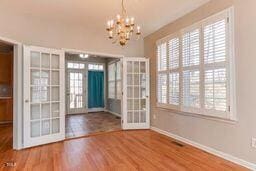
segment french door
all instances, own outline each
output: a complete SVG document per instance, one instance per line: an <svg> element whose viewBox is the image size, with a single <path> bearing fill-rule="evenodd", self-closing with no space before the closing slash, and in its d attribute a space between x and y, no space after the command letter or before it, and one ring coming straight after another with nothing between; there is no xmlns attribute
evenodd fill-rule
<svg viewBox="0 0 256 171"><path fill-rule="evenodd" d="M149 95L149 60L145 58L124 58L123 61L123 115L122 117L123 121L122 125L123 129L149 129L150 127Z"/></svg>
<svg viewBox="0 0 256 171"><path fill-rule="evenodd" d="M65 103L64 90L65 86L64 69L64 52L60 50L51 49L31 46L24 46L24 71L23 75L24 81L24 147L29 147L63 140L65 137Z"/></svg>
<svg viewBox="0 0 256 171"><path fill-rule="evenodd" d="M67 112L68 114L87 113L86 103L85 98L86 100L86 80L85 75L86 71L85 70L77 69L68 69L67 74L67 93L66 91L67 99Z"/></svg>

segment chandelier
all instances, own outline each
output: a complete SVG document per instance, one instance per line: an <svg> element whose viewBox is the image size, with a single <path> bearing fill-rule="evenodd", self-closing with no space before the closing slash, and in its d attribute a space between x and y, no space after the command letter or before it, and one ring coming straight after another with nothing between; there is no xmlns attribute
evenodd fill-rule
<svg viewBox="0 0 256 171"><path fill-rule="evenodd" d="M113 40L113 44L117 42L122 46L126 45L133 35L135 33L137 37L137 41L139 39L141 34L141 30L140 26L136 26L135 23L135 21L133 17L128 17L126 10L124 6L124 0L122 0L122 12L120 16L119 13L116 17L116 19L114 19L107 21L107 25L108 37L109 39ZM136 28L136 34L135 31L135 26Z"/></svg>

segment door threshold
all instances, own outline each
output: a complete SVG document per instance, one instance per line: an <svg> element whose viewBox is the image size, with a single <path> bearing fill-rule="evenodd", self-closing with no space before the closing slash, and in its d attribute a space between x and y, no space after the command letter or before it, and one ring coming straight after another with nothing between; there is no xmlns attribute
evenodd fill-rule
<svg viewBox="0 0 256 171"><path fill-rule="evenodd" d="M104 131L102 131L93 133L89 133L85 135L78 136L76 137L77 136L73 137L66 137L64 141L75 139L84 138L96 136L101 135L112 133L116 132L120 132L124 130L121 129L116 130Z"/></svg>

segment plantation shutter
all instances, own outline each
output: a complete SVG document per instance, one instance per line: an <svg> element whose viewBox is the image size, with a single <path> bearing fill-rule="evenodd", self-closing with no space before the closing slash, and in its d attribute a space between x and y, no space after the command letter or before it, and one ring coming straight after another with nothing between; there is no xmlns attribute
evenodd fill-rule
<svg viewBox="0 0 256 171"><path fill-rule="evenodd" d="M158 74L158 103L167 103L167 74L163 74L165 73L161 74Z"/></svg>
<svg viewBox="0 0 256 171"><path fill-rule="evenodd" d="M233 40L233 9L229 9L222 12L181 30L158 41L157 44L157 80L157 100L159 107L178 110L186 112L204 115L231 119L235 119L235 106L234 108L235 100L233 92L235 83L232 75L234 71L233 64L234 66L233 51L234 47Z"/></svg>
<svg viewBox="0 0 256 171"><path fill-rule="evenodd" d="M157 50L158 66L158 81L157 85L158 103L167 103L167 69L167 43L162 43L157 46Z"/></svg>
<svg viewBox="0 0 256 171"><path fill-rule="evenodd" d="M227 18L223 18L208 24L203 27L204 41L204 52L205 74L205 79L204 83L205 89L205 101L204 108L208 109L226 112L227 110L227 71L226 67L227 55Z"/></svg>
<svg viewBox="0 0 256 171"><path fill-rule="evenodd" d="M172 38L172 39L168 41L168 48L169 66L169 104L174 105L179 105L179 70L178 72L179 64L179 54L180 56L179 49L179 38L175 37L177 38Z"/></svg>
<svg viewBox="0 0 256 171"><path fill-rule="evenodd" d="M187 108L200 108L200 56L200 38L199 34L200 32L199 28L187 32L183 34L182 39L182 44L183 70L183 106Z"/></svg>
<svg viewBox="0 0 256 171"><path fill-rule="evenodd" d="M169 53L168 51L169 57L169 69L175 69L179 67L179 38L175 38L171 39L168 43Z"/></svg>
<svg viewBox="0 0 256 171"><path fill-rule="evenodd" d="M195 65L199 65L200 59L200 44L199 29L195 29L195 30L190 31L184 34L183 37L183 44L182 42L183 48L182 52L183 58L183 67L193 66Z"/></svg>
<svg viewBox="0 0 256 171"><path fill-rule="evenodd" d="M167 70L167 44L165 43L161 43L163 44L158 45L157 56L158 54L158 71L163 71Z"/></svg>
<svg viewBox="0 0 256 171"><path fill-rule="evenodd" d="M179 73L177 72L173 72L175 73L170 73L169 76L169 104L175 105L179 105Z"/></svg>

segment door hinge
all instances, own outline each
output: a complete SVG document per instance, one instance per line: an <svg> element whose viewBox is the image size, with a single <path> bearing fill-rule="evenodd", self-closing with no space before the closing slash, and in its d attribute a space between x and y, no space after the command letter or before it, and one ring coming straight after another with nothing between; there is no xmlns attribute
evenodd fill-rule
<svg viewBox="0 0 256 171"><path fill-rule="evenodd" d="M121 120L122 125L123 124L123 120Z"/></svg>
<svg viewBox="0 0 256 171"><path fill-rule="evenodd" d="M228 107L228 111L230 112L231 111L231 107L229 105Z"/></svg>

